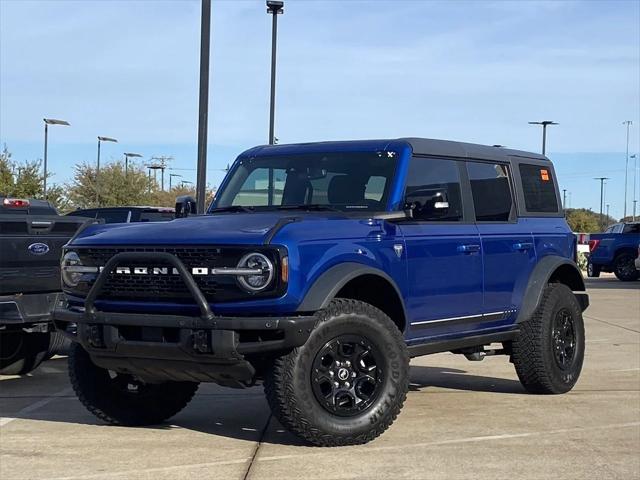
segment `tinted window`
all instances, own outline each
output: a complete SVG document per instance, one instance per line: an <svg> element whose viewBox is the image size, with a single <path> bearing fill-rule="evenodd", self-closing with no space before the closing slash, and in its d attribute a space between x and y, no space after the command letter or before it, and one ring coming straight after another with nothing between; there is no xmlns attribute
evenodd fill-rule
<svg viewBox="0 0 640 480"><path fill-rule="evenodd" d="M630 223L632 224L628 224L624 225L624 228L622 233L633 233L637 234L640 233L640 223Z"/></svg>
<svg viewBox="0 0 640 480"><path fill-rule="evenodd" d="M513 206L513 201L510 188L508 167L505 165L485 163L468 162L467 166L475 209L476 221L509 221Z"/></svg>
<svg viewBox="0 0 640 480"><path fill-rule="evenodd" d="M461 221L463 216L460 181L458 163L454 161L413 157L411 161L407 177L405 195L406 202L414 205L414 218L429 221Z"/></svg>
<svg viewBox="0 0 640 480"><path fill-rule="evenodd" d="M521 164L519 168L524 196L526 210L529 212L554 213L558 211L558 203L553 179L551 170L547 167L538 165Z"/></svg>

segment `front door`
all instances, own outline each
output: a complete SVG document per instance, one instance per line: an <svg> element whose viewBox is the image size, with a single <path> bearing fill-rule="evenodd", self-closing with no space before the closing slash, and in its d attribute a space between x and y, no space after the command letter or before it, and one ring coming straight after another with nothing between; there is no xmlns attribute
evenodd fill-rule
<svg viewBox="0 0 640 480"><path fill-rule="evenodd" d="M476 226L465 217L461 187L462 166L458 161L441 159L413 157L407 175L405 195L406 201L415 206L413 220L399 224L406 243L408 276L410 293L406 305L410 324L408 336L413 339L445 335L464 330L464 325L482 312L482 262L480 237Z"/></svg>

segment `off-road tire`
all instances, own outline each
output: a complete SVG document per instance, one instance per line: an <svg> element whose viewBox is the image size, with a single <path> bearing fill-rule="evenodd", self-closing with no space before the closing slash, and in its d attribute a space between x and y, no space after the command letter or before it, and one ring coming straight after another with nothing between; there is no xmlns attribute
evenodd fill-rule
<svg viewBox="0 0 640 480"><path fill-rule="evenodd" d="M617 255L614 260L614 273L617 278L622 281L632 281L637 280L640 276L640 271L637 270L634 263L635 257L631 252L622 252Z"/></svg>
<svg viewBox="0 0 640 480"><path fill-rule="evenodd" d="M69 375L72 387L82 404L94 415L104 421L113 425L132 426L141 426L158 424L180 412L190 402L200 384L191 382L167 382L159 384L141 384L139 393L127 392L117 387L112 378L110 372L95 365L86 351L77 343L72 343L69 354Z"/></svg>
<svg viewBox="0 0 640 480"><path fill-rule="evenodd" d="M581 309L577 300L572 292L566 285L553 283L546 286L539 304L531 318L521 323L519 334L512 344L512 360L521 383L529 393L540 394L557 394L564 393L572 389L579 377L583 364L585 344L584 324ZM556 357L557 346L554 342L554 323L559 315L570 315L575 336L573 357L564 368L560 367Z"/></svg>
<svg viewBox="0 0 640 480"><path fill-rule="evenodd" d="M0 333L0 374L5 375L24 375L34 370L46 359L50 343L50 333L44 333L38 332L30 333L20 330L18 331L6 331Z"/></svg>
<svg viewBox="0 0 640 480"><path fill-rule="evenodd" d="M589 261L587 265L587 276L592 278L596 278L600 277L601 270L600 266L597 266L593 264L593 263Z"/></svg>
<svg viewBox="0 0 640 480"><path fill-rule="evenodd" d="M264 388L268 402L274 415L284 427L303 439L317 446L336 446L362 444L372 440L384 432L393 422L402 408L409 387L409 358L402 334L388 316L378 309L363 302L347 299L336 299L331 302L327 308L317 313L318 321L307 342L289 353L275 359L265 375ZM321 351L342 336L362 336L376 351L385 375L377 384L377 396L366 409L347 417L337 415L323 407L313 390L312 373L314 362Z"/></svg>

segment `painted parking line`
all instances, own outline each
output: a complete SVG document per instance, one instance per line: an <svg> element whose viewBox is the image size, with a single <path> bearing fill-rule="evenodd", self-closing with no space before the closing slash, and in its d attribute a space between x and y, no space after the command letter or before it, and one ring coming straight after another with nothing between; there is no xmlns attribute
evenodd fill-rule
<svg viewBox="0 0 640 480"><path fill-rule="evenodd" d="M63 390L32 404L25 407L17 412L14 417L0 417L0 427L4 426L8 424L17 419L19 419L23 416L39 409L45 406L54 400L61 397L65 397L69 395L73 392L72 388L68 387Z"/></svg>
<svg viewBox="0 0 640 480"><path fill-rule="evenodd" d="M493 435L468 437L430 442L377 447L367 446L346 447L342 450L334 449L323 449L311 448L309 453L269 456L259 456L254 460L259 463L330 455L341 455L352 456L355 448L364 453L371 453L398 450L404 451L417 448L434 447L445 445L506 440L517 438L552 435L556 434L575 433L636 427L640 427L640 422L622 423L587 427L580 427L533 432L509 433ZM144 469L138 469L115 472L104 472L96 474L50 478L49 480L80 480L89 479L128 478L134 475L172 472L200 468L207 468L219 466L242 464L249 462L252 457L242 457L242 458L203 463L175 465L164 467L155 467Z"/></svg>

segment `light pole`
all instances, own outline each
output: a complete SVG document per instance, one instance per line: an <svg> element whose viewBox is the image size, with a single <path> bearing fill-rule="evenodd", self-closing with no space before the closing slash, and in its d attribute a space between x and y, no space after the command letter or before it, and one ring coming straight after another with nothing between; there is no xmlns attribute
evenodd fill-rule
<svg viewBox="0 0 640 480"><path fill-rule="evenodd" d="M607 202L606 207L606 214L608 220L609 217L610 203L609 205Z"/></svg>
<svg viewBox="0 0 640 480"><path fill-rule="evenodd" d="M629 120L627 120L621 123L626 126L626 151L625 174L624 197L623 219L627 217L627 200L628 178L628 174L629 152L629 135L630 127L633 122Z"/></svg>
<svg viewBox="0 0 640 480"><path fill-rule="evenodd" d="M196 204L198 213L204 213L205 208L206 182L207 146L208 114L209 92L209 76L210 42L211 0L202 0L201 9L201 35L200 58L199 101L198 142Z"/></svg>
<svg viewBox="0 0 640 480"><path fill-rule="evenodd" d="M633 159L634 159L634 163L633 186L633 221L635 222L636 218L636 214L637 196L637 192L636 188L637 182L637 176L638 172L637 163L637 154L634 154L629 157Z"/></svg>
<svg viewBox="0 0 640 480"><path fill-rule="evenodd" d="M604 192L604 182L610 178L606 177L598 177L593 179L601 181L600 182L600 218L601 228L603 231L604 227L603 216Z"/></svg>
<svg viewBox="0 0 640 480"><path fill-rule="evenodd" d="M179 174L175 174L171 173L169 175L169 191L173 190L172 189L172 178L175 177L181 177L183 176Z"/></svg>
<svg viewBox="0 0 640 480"><path fill-rule="evenodd" d="M564 210L566 210L566 201L567 189L563 189L563 201L562 205Z"/></svg>
<svg viewBox="0 0 640 480"><path fill-rule="evenodd" d="M277 1L267 0L266 3L267 9L267 13L272 15L272 42L271 65L271 80L270 103L269 141L270 146L271 145L275 144L274 128L275 112L275 93L276 71L276 58L277 36L277 16L284 13L284 1Z"/></svg>
<svg viewBox="0 0 640 480"><path fill-rule="evenodd" d="M48 125L58 125L67 126L71 125L65 120L54 119L50 119L44 118L43 120L45 125L44 146L44 163L43 167L44 171L43 186L43 196L46 201L47 197L47 181L48 171L47 167L48 165L47 161L48 157Z"/></svg>
<svg viewBox="0 0 640 480"><path fill-rule="evenodd" d="M546 129L548 125L557 125L559 124L553 121L545 120L546 121L532 122L528 122L529 124L534 125L541 125L543 130L542 145L542 154L545 155L546 153Z"/></svg>
<svg viewBox="0 0 640 480"><path fill-rule="evenodd" d="M111 142L118 143L117 139L109 137L102 136L98 136L97 160L96 175L96 203L98 207L100 206L99 189L99 180L100 164L101 142Z"/></svg>
<svg viewBox="0 0 640 480"><path fill-rule="evenodd" d="M141 154L133 153L125 153L127 152L124 153L125 159L125 178L128 174L128 168L129 158L142 158L142 156Z"/></svg>

